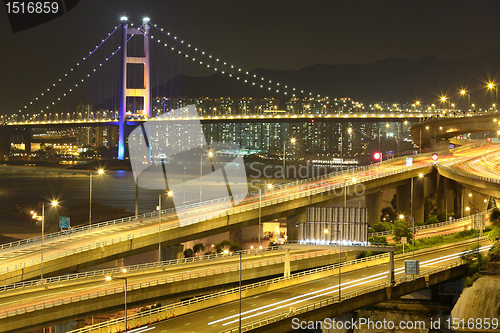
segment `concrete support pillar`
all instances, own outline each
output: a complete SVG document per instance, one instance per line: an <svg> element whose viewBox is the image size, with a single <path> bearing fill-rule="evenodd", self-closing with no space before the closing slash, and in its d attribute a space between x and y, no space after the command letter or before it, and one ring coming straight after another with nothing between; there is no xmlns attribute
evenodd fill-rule
<svg viewBox="0 0 500 333"><path fill-rule="evenodd" d="M30 127L26 127L24 131L24 137L25 151L26 157L27 155L28 159L31 153L31 129Z"/></svg>
<svg viewBox="0 0 500 333"><path fill-rule="evenodd" d="M479 212L484 212L487 208L488 204L489 196L481 193L471 191L472 195L473 196L468 198L468 205L471 209L471 213L475 214Z"/></svg>
<svg viewBox="0 0 500 333"><path fill-rule="evenodd" d="M284 277L286 278L290 276L290 249L285 249L285 255L284 272Z"/></svg>
<svg viewBox="0 0 500 333"><path fill-rule="evenodd" d="M379 222L380 222L380 218L382 206L382 191L381 191L366 195L365 198L366 206L368 210L368 224L371 226Z"/></svg>
<svg viewBox="0 0 500 333"><path fill-rule="evenodd" d="M242 243L242 229L236 229L238 230L233 230L229 232L229 240L230 240L234 243Z"/></svg>
<svg viewBox="0 0 500 333"><path fill-rule="evenodd" d="M439 174L437 174L437 206L439 211L440 211L444 210L445 202L445 180L446 178Z"/></svg>
<svg viewBox="0 0 500 333"><path fill-rule="evenodd" d="M412 206L412 215L413 213L415 223L420 222L424 222L424 208L425 196L424 198L425 190L424 192L425 187L423 178L418 177L413 179L413 183Z"/></svg>
<svg viewBox="0 0 500 333"><path fill-rule="evenodd" d="M397 207L397 214L409 215L410 213L410 204L411 194L410 196L411 187L410 183L407 184L399 186L396 189Z"/></svg>
<svg viewBox="0 0 500 333"><path fill-rule="evenodd" d="M433 193L437 193L437 175L438 175L436 171L435 171L431 173L422 178L424 182L424 197L426 197Z"/></svg>
<svg viewBox="0 0 500 333"><path fill-rule="evenodd" d="M447 213L456 211L455 210L455 199L454 201L455 193L455 183L452 179L444 178L443 194L444 198L443 202L443 206L442 208L447 211Z"/></svg>
<svg viewBox="0 0 500 333"><path fill-rule="evenodd" d="M160 260L162 261L169 260L178 259L182 259L183 257L184 246L182 245L172 245L174 246L169 246L161 249L161 256Z"/></svg>
<svg viewBox="0 0 500 333"><path fill-rule="evenodd" d="M389 252L390 263L389 270L389 281L391 285L394 285L395 281L394 274L394 252Z"/></svg>
<svg viewBox="0 0 500 333"><path fill-rule="evenodd" d="M466 193L465 194L465 189L462 185L457 182L455 182L455 194L454 198L455 208L454 214L455 212L455 218L460 218L464 216L465 214L465 209L463 209L467 201L467 199L465 199Z"/></svg>
<svg viewBox="0 0 500 333"><path fill-rule="evenodd" d="M295 215L289 216L286 218L287 222L287 236L288 242L297 242L299 237L299 231L300 227L299 224L302 223L306 223L306 210L304 209L303 211Z"/></svg>

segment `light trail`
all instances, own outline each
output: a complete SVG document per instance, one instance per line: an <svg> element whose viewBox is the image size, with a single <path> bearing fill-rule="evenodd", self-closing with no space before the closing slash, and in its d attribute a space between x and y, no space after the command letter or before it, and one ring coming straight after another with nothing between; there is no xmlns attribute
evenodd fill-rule
<svg viewBox="0 0 500 333"><path fill-rule="evenodd" d="M328 295L338 290L338 285L334 285L323 289L297 296L278 302L264 306L241 313L243 320L247 319L293 305L319 297ZM344 288L350 288L362 285L366 283L366 280L375 281L387 278L388 271L377 274L340 284L342 291ZM457 253L448 255L433 259L428 260L422 263L421 267L425 267L453 259L458 259L462 255L470 252L474 250L468 250ZM236 314L215 321L209 322L208 325L212 325L221 322L238 317L238 319L222 324L224 326L234 323L239 321L240 314ZM488 250L491 246L490 245L479 248L480 252ZM394 270L395 274L404 270L404 266ZM276 307L276 305L286 303L294 300L295 302ZM258 311L260 312L258 313L244 317L242 316ZM273 309L262 311L261 310L271 307L272 305ZM308 297L301 300L299 298Z"/></svg>

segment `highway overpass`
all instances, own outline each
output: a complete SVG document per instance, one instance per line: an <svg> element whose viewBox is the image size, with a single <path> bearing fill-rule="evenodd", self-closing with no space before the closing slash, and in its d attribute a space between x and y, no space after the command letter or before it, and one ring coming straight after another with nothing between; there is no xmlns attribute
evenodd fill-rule
<svg viewBox="0 0 500 333"><path fill-rule="evenodd" d="M442 140L446 140L467 133L493 132L497 133L500 128L500 115L496 110L495 112L477 113L469 113L464 116L447 117L447 116L429 118L412 126L410 130L414 143L422 147L429 147L439 145Z"/></svg>
<svg viewBox="0 0 500 333"><path fill-rule="evenodd" d="M295 223L305 222L305 211L307 207L329 205L344 201L344 184L348 193L356 193L364 188L364 195L368 195L367 202L370 206L370 195L376 195L373 208L380 210L381 190L407 184L411 178L417 177L420 173L427 174L433 171L429 156L420 156L415 158L413 167L407 168L401 158L385 162L380 166L363 167L349 172L319 177L275 187L262 195L261 217L264 222L283 217L289 217L289 239L293 240L297 237ZM44 246L44 262L43 269L46 276L75 272L84 267L106 262L127 256L158 249L158 217L153 214L139 221L127 221L118 225L112 224L100 228L86 229L76 233L66 234L60 233L53 237L47 236ZM191 210L191 220L184 225L179 225L174 212L163 215L161 228L161 247L173 246L187 241L259 224L259 196L254 193L237 206L229 211L218 207L218 201ZM36 240L31 243L23 242L19 245L11 247L4 245L0 253L3 260L0 266L0 278L7 284L37 278L40 272L40 242Z"/></svg>
<svg viewBox="0 0 500 333"><path fill-rule="evenodd" d="M357 186L364 185L367 206L380 211L381 190L395 187L401 190L398 197L407 199L406 206L409 206L408 194L410 179L422 174L432 174L435 168L428 163L429 155L415 156L414 166L407 169L402 159L387 160L380 166L365 167L346 173L320 177L276 187L262 195L261 212L262 221L266 221L282 217L288 217L289 239L294 240L296 223L305 222L305 208L311 206L325 206L344 201L343 189L344 182L349 193L354 193ZM158 248L158 218L155 213L148 213L139 222L129 219L111 223L104 223L90 229L83 227L71 234L60 233L46 236L44 251L44 272L47 276L75 272L83 268L134 254L150 251ZM162 221L161 232L161 243L163 248L227 231L236 230L249 225L258 224L259 209L259 197L255 193L244 200L242 204L227 212L221 209L217 210L217 202L211 202L208 206L191 207L192 221L180 227L174 213L165 211ZM0 276L7 284L37 278L40 272L40 239L35 239L3 245L0 254L2 261L0 265ZM494 157L497 146L470 149L441 159L438 164L447 167L460 161L471 160L491 149L490 159ZM424 183L416 180L413 208L414 216L423 215ZM486 192L498 185L490 179L483 178L483 182L490 187L485 187ZM433 186L437 192L442 192L439 178ZM442 186L449 201L449 187ZM469 186L479 186L477 180L472 181ZM481 211L485 210L478 203L477 209ZM467 177L456 180L466 182ZM445 174L453 179L454 175ZM453 207L452 202L446 207ZM404 199L399 204L404 205Z"/></svg>
<svg viewBox="0 0 500 333"><path fill-rule="evenodd" d="M441 247L434 250L419 251L415 254L421 265L421 274L413 279L403 275L403 261L412 255L397 256L395 285L388 282L388 263L373 262L353 265L354 269L342 268L341 283L341 300L339 304L337 265L294 274L288 278L280 278L245 286L242 290L242 331L271 332L290 332L292 318L303 320L325 320L370 305L393 299L438 283L463 276L466 270L459 256L470 246L470 242L450 248ZM239 289L235 288L220 293L205 295L186 301L143 312L128 318L129 327L147 327L152 332L161 332L165 330L175 332L238 332L239 312ZM70 333L85 333L106 331L117 332L120 328L124 330L124 317L107 322L76 330ZM481 251L487 251L492 243L481 241Z"/></svg>
<svg viewBox="0 0 500 333"><path fill-rule="evenodd" d="M52 283L28 285L19 288L0 291L0 323L1 331L25 330L43 325L51 325L81 318L100 315L114 311L119 311L123 305L124 276L128 278L128 305L134 307L155 303L164 299L173 300L188 296L208 294L239 282L239 256L230 256L183 265L156 267L134 270L124 273L112 273L114 279L109 282L105 281L104 274L65 281L53 279ZM297 285L333 275L339 268L331 263L338 259L338 254L324 246L322 251L313 246L313 251L293 250L291 257L293 271L324 266L307 273L298 273L283 277L285 271L283 250L273 251L265 253L248 253L242 257L242 279L244 283L267 277L282 276L271 280L272 284L260 282L253 284L256 289L247 286L248 296L253 296L282 288L282 282L289 286ZM344 276L358 272L357 276L365 274L364 270L370 267L383 272L382 277L374 280L388 280L390 276L390 257L386 254L346 262L345 252L342 257L343 266L342 271ZM460 243L455 245L417 251L416 258L429 258L435 261L443 255L460 251L469 246L470 241ZM396 256L395 266L400 268L403 262L410 254ZM178 314L185 313L185 309L178 309L172 312ZM228 291L218 293L227 297ZM221 298L217 302L224 303Z"/></svg>

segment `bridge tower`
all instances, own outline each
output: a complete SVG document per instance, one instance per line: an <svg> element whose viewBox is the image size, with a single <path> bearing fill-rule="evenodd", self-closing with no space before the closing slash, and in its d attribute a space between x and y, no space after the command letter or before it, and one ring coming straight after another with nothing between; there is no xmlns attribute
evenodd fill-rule
<svg viewBox="0 0 500 333"><path fill-rule="evenodd" d="M139 29L134 27L129 27L128 17L121 17L122 24L121 67L120 109L119 120L118 157L122 161L125 157L125 138L127 102L127 97L143 97L144 116L151 117L151 105L150 82L150 53L149 22L149 18L143 18L143 28ZM127 88L127 64L142 64L144 67L144 77L143 88L135 89L131 89ZM127 43L128 35L144 35L144 52L143 56L128 57L127 53Z"/></svg>

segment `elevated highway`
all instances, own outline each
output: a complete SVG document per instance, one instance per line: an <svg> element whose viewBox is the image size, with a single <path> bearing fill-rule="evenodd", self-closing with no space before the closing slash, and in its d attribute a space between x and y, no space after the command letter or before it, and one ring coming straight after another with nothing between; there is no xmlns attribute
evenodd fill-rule
<svg viewBox="0 0 500 333"><path fill-rule="evenodd" d="M274 187L272 191L263 192L261 204L259 204L259 195L253 192L239 205L228 211L220 207L218 200L199 207L193 207L188 212L190 219L187 223L180 225L174 212L167 212L162 218L160 239L163 247L179 244L187 241L238 229L259 223L259 205L263 221L292 216L305 212L306 207L328 205L344 201L344 188L351 195L365 189L361 195L365 195L402 184L421 173L426 174L432 172L433 168L429 161L429 156L416 156L413 167L407 168L403 159L396 159L372 166L359 168L345 173L338 173ZM129 220L119 224L104 225L100 228L93 228L70 234L58 234L53 237L48 235L44 243L44 274L48 276L77 271L83 267L90 266L135 254L158 249L158 218L154 212L139 221ZM8 284L38 277L40 273L40 241L16 243L14 246L4 245L1 251L0 278Z"/></svg>
<svg viewBox="0 0 500 333"><path fill-rule="evenodd" d="M485 113L469 113L464 116L448 117L435 117L418 123L412 126L410 130L413 138L413 142L419 146L424 147L428 147L436 145L439 141L452 138L462 134L470 133L489 132L491 131L496 133L500 128L500 113L496 112L489 112Z"/></svg>
<svg viewBox="0 0 500 333"><path fill-rule="evenodd" d="M188 296L208 294L239 282L239 256L230 256L216 259L181 265L156 267L111 274L116 278L109 282L105 281L104 275L61 281L54 279L52 283L26 285L20 288L4 290L0 295L0 331L23 330L42 325L49 325L81 318L87 316L94 316L120 310L123 304L124 277L128 278L128 304L131 308L165 300L173 300ZM324 250L293 250L290 255L292 270L297 271L324 266L328 267L314 270L309 274L299 273L278 279L278 281L287 281L288 285L298 284L334 274L336 266L331 264L339 258L335 250L328 250L328 246L323 246ZM283 275L285 254L281 250L264 253L248 253L242 257L242 279L244 284L259 279ZM343 275L371 267L376 267L389 262L389 256L385 254L346 262L346 253L342 255ZM461 250L471 242L463 242L452 246L441 247L433 250L417 251L416 256L438 257L445 253ZM409 254L396 256L396 265L400 267ZM268 287L252 291L254 296L273 289L272 284ZM389 278L390 266L386 266L384 276L376 280ZM185 310L179 309L173 313L181 314ZM268 283L258 282L257 286L264 286ZM294 281L297 276L302 278Z"/></svg>
<svg viewBox="0 0 500 333"><path fill-rule="evenodd" d="M421 274L413 278L403 275L403 263L405 256L399 255L395 264L396 279L394 284L388 283L388 263L383 263L383 258L377 259L374 266L368 263L353 270L346 267L342 268L341 285L341 302L339 302L337 265L333 265L319 269L294 274L288 278L280 278L245 286L242 291L242 332L253 330L257 332L290 332L292 318L303 320L321 320L335 317L362 307L393 299L429 286L462 276L467 271L459 256L470 246L464 243L453 248L442 248L429 251L416 253L416 259L420 260ZM129 317L129 327L140 327L155 332L171 331L176 332L238 332L239 316L239 288L210 295L204 295L194 299L151 310ZM124 328L124 317L107 322L76 330L70 333L92 333L104 330L114 332ZM487 251L491 244L482 240L481 251Z"/></svg>

